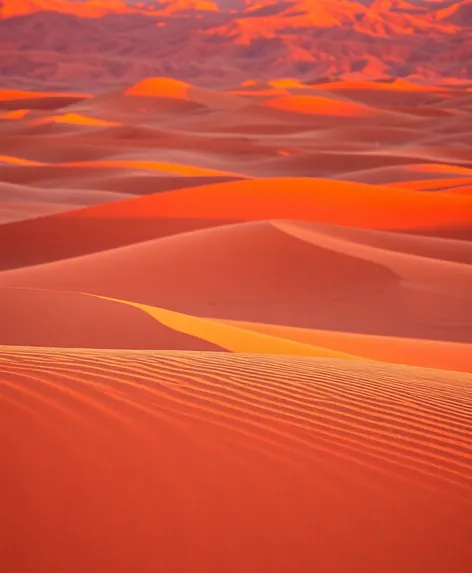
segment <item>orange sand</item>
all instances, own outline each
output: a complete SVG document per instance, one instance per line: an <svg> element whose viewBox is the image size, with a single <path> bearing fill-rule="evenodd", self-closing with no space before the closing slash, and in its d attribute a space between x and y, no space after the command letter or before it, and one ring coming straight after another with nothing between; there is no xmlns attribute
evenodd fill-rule
<svg viewBox="0 0 472 573"><path fill-rule="evenodd" d="M469 573L472 569L472 191L471 87L452 77L468 11L422 4L373 2L370 7L348 2L242 3L231 13L211 2L182 0L149 5L97 0L78 3L54 0L47 15L44 0L7 1L3 29L10 52L0 74L14 62L21 85L0 91L0 180L0 441L6 470L0 473L0 504L5 525L0 531L0 571L7 573L353 573ZM416 36L434 38L440 49L448 34L458 39L447 55L451 78L434 83L435 60L424 69L409 59ZM92 27L101 47L74 53L73 37ZM292 65L313 67L314 57L325 78L308 84ZM387 79L393 57L409 77L394 81L371 81L365 75ZM35 38L39 49L18 51L16 35ZM390 54L376 52L392 35L403 40ZM169 65L179 78L192 73L196 83L159 76ZM73 81L85 79L90 96L74 94ZM156 40L168 55L161 62L153 47ZM367 34L370 53L363 56L360 38ZM70 86L70 94L57 93L51 83ZM318 39L305 36L312 27L323 28ZM331 23L345 28L333 41ZM112 64L102 52L119 51ZM128 45L129 34L139 23L140 31ZM102 80L116 87L99 93ZM59 63L54 57L59 45L64 51ZM278 75L268 77L276 58ZM221 59L215 74L213 51Z"/></svg>
<svg viewBox="0 0 472 573"><path fill-rule="evenodd" d="M6 522L4 564L8 570L118 572L163 570L221 572L231 559L232 572L263 571L357 571L461 573L472 557L468 537L471 521L470 411L472 400L468 375L362 362L355 365L338 360L217 353L68 350L12 346L0 348L4 459L10 471L2 472L0 494Z"/></svg>
<svg viewBox="0 0 472 573"><path fill-rule="evenodd" d="M232 218L250 220L286 218L317 221L368 228L405 229L428 229L438 227L459 227L472 225L472 198L442 194L421 194L406 190L336 181L287 178L279 178L217 184L195 189L186 189L80 211L67 215L74 217L149 217L153 216L186 217Z"/></svg>
<svg viewBox="0 0 472 573"><path fill-rule="evenodd" d="M374 111L366 107L341 101L338 101L320 97L298 95L300 96L287 96L271 100L265 104L268 107L281 110L307 114L330 115L341 117L360 117L373 115Z"/></svg>

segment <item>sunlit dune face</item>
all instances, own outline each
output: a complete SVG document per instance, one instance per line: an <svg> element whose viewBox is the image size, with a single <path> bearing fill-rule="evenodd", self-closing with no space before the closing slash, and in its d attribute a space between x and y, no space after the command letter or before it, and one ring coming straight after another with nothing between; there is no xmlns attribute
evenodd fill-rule
<svg viewBox="0 0 472 573"><path fill-rule="evenodd" d="M315 96L294 95L282 97L266 102L264 106L275 109L310 115L316 115L346 117L367 117L371 116L375 113L366 106Z"/></svg>
<svg viewBox="0 0 472 573"><path fill-rule="evenodd" d="M280 178L276 179L256 179L226 183L219 183L193 188L188 188L91 208L63 215L69 217L133 217L198 218L239 220L290 219L321 222L370 229L419 229L464 227L472 224L472 197L438 193L419 193L415 191L341 181Z"/></svg>
<svg viewBox="0 0 472 573"><path fill-rule="evenodd" d="M273 80L269 83L275 87L278 88L286 89L291 88L305 88L306 86L299 81L293 78L280 78L282 79Z"/></svg>
<svg viewBox="0 0 472 573"><path fill-rule="evenodd" d="M326 352L332 349L343 353L352 359L355 357L360 359L411 365L465 372L472 372L472 357L466 344L371 335L343 332L317 330L305 328L296 328L278 325L222 320L217 320L227 325L272 336L286 340L292 340L302 344L312 345Z"/></svg>
<svg viewBox="0 0 472 573"><path fill-rule="evenodd" d="M28 114L30 110L26 109L19 109L17 110L13 110L0 115L0 119L11 120L22 119Z"/></svg>
<svg viewBox="0 0 472 573"><path fill-rule="evenodd" d="M125 95L175 99L180 100L189 101L189 91L191 87L190 84L168 78L149 78L129 88L125 91Z"/></svg>
<svg viewBox="0 0 472 573"><path fill-rule="evenodd" d="M73 113L69 113L67 114L50 117L38 121L38 123L56 123L71 124L89 126L118 126L122 125L122 123L109 121L93 118L79 114Z"/></svg>
<svg viewBox="0 0 472 573"><path fill-rule="evenodd" d="M346 353L338 352L314 345L301 343L275 335L258 333L253 330L227 324L220 321L199 317L149 305L107 297L99 296L95 298L109 300L124 305L133 307L144 312L166 327L211 343L231 352L241 352L253 354L259 353L266 354L287 354L301 356L310 356L355 359L359 357Z"/></svg>
<svg viewBox="0 0 472 573"><path fill-rule="evenodd" d="M472 199L472 185L467 186L450 189L447 192L455 195L471 197Z"/></svg>
<svg viewBox="0 0 472 573"><path fill-rule="evenodd" d="M12 164L17 165L29 165L36 166L41 165L41 163L21 158L10 156L5 156L1 155L0 158L0 163Z"/></svg>

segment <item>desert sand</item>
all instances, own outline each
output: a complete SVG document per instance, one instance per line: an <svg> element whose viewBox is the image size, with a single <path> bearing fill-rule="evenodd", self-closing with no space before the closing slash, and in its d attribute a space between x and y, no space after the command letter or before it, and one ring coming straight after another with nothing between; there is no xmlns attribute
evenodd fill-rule
<svg viewBox="0 0 472 573"><path fill-rule="evenodd" d="M465 55L472 28L470 3L324 1L320 2L166 1L161 2L4 0L0 43L14 64L0 63L0 444L4 469L0 474L0 572L22 573L471 573L472 565L472 70Z"/></svg>

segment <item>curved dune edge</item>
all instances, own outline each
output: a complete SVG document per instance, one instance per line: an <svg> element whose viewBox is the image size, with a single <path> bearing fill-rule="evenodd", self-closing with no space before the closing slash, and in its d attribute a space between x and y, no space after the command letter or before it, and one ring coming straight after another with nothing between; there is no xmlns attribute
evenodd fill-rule
<svg viewBox="0 0 472 573"><path fill-rule="evenodd" d="M380 362L468 373L472 373L472 345L426 340L330 331L234 320L199 317L154 306L90 293L74 293L84 296L114 302L135 308L147 314L164 326L177 332L185 334L212 344L229 352L252 354L286 355ZM36 289L24 287L16 287L20 290L42 291L46 289ZM10 289L15 287L0 287Z"/></svg>
<svg viewBox="0 0 472 573"><path fill-rule="evenodd" d="M354 360L362 358L350 354L298 342L269 334L254 332L252 330L221 323L213 319L202 318L150 305L87 293L80 293L93 297L112 301L131 306L145 312L163 325L182 333L190 335L212 343L226 350L233 352L256 354L282 354L302 356L341 358Z"/></svg>
<svg viewBox="0 0 472 573"><path fill-rule="evenodd" d="M33 122L38 125L46 123L60 123L76 125L93 126L103 127L104 126L119 126L124 125L120 122L108 121L87 116L82 114L74 113L61 114L63 115L51 116Z"/></svg>
<svg viewBox="0 0 472 573"><path fill-rule="evenodd" d="M73 217L148 217L237 219L241 220L284 219L306 220L373 229L426 229L460 227L469 227L472 223L472 196L441 193L423 193L402 189L323 179L285 178L251 179L186 188L75 211L64 216Z"/></svg>
<svg viewBox="0 0 472 573"><path fill-rule="evenodd" d="M327 97L310 95L286 95L265 102L263 106L269 108L284 111L309 115L317 115L355 118L372 117L380 112L363 105L344 101L331 99Z"/></svg>
<svg viewBox="0 0 472 573"><path fill-rule="evenodd" d="M340 358L352 360L360 359L365 361L365 358L338 351L300 342L279 336L255 331L240 326L225 324L217 320L194 316L150 305L89 293L71 293L103 300L110 301L129 306L144 312L163 325L178 332L209 342L223 349L233 352L263 354L281 354L301 356ZM65 292L23 287L0 287L3 288L36 291L48 290L48 292Z"/></svg>
<svg viewBox="0 0 472 573"><path fill-rule="evenodd" d="M24 159L22 158L11 156L0 155L0 163L12 164L17 165L26 165L37 166L44 165L41 163L36 161Z"/></svg>
<svg viewBox="0 0 472 573"><path fill-rule="evenodd" d="M0 345L21 345L35 347L91 348L141 350L206 350L220 352L225 349L199 338L165 326L150 315L132 306L64 290L26 289L13 288L0 290L0 315L3 319L0 323Z"/></svg>
<svg viewBox="0 0 472 573"><path fill-rule="evenodd" d="M177 102L187 102L211 108L222 109L228 109L247 106L247 99L238 97L235 95L223 90L215 90L207 88L202 88L186 82L167 77L149 77L130 87L124 91L124 96L135 96L149 100L156 99L164 99L169 101L173 100Z"/></svg>
<svg viewBox="0 0 472 573"><path fill-rule="evenodd" d="M3 397L1 433L7 432L3 457L9 472L2 472L0 494L5 526L1 534L9 547L23 547L11 555L11 570L71 573L79 571L129 573L136 562L140 571L201 571L219 573L231 567L232 572L277 571L335 573L353 571L460 573L471 563L470 528L472 462L470 445L472 394L469 376L424 369L322 359L187 352L142 352L0 347L0 384ZM25 545L25 522L29 536Z"/></svg>
<svg viewBox="0 0 472 573"><path fill-rule="evenodd" d="M237 177L243 179L248 179L251 177L233 172L225 171L178 163L147 160L108 160L86 161L67 162L51 163L34 161L18 157L0 155L0 162L22 165L42 166L62 168L60 167L69 167L111 168L143 170L148 171L159 171L178 175L199 176L226 176ZM84 125L102 125L99 119L97 124L90 118L85 118L90 120L91 124L84 121Z"/></svg>
<svg viewBox="0 0 472 573"><path fill-rule="evenodd" d="M148 305L123 301L118 301L125 304L129 304L147 313L164 325L180 332L194 336L217 345L232 352L258 354L281 354L301 356L339 358L353 360L362 358L360 357L310 344L302 343L271 334L257 332L238 326L221 323L212 319L201 318Z"/></svg>
<svg viewBox="0 0 472 573"><path fill-rule="evenodd" d="M319 346L356 356L360 359L366 359L380 362L446 370L468 373L472 373L472 345L468 344L444 342L440 341L383 336L344 332L329 331L269 324L221 319L216 321L229 325L307 344Z"/></svg>
<svg viewBox="0 0 472 573"><path fill-rule="evenodd" d="M128 88L124 92L125 95L135 96L156 97L190 101L189 93L192 87L190 83L166 77L157 78L147 78L136 84Z"/></svg>

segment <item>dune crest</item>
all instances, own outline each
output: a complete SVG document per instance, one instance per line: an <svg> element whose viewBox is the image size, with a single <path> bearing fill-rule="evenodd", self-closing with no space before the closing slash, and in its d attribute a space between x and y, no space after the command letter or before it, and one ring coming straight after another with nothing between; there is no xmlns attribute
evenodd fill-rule
<svg viewBox="0 0 472 573"><path fill-rule="evenodd" d="M189 91L191 87L188 83L179 81L164 77L165 78L148 78L125 90L125 94L129 95L151 97L158 97L174 99L189 100Z"/></svg>
<svg viewBox="0 0 472 573"><path fill-rule="evenodd" d="M420 194L408 190L337 181L302 178L276 178L270 179L253 179L240 182L218 183L195 189L184 189L142 198L132 199L110 205L94 207L64 215L71 217L150 217L154 216L169 217L190 217L227 218L247 220L257 220L287 218L331 223L365 228L402 229L431 229L437 227L467 227L472 224L472 201L469 197L444 194Z"/></svg>

